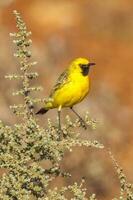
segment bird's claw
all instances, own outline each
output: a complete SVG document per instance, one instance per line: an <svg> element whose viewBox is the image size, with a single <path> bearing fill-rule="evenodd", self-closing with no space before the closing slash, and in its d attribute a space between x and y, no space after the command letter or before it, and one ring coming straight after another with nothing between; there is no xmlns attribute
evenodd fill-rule
<svg viewBox="0 0 133 200"><path fill-rule="evenodd" d="M86 130L87 129L87 125L83 119L79 119L80 125Z"/></svg>
<svg viewBox="0 0 133 200"><path fill-rule="evenodd" d="M58 140L60 141L62 138L63 134L64 134L62 129L60 128L58 128Z"/></svg>

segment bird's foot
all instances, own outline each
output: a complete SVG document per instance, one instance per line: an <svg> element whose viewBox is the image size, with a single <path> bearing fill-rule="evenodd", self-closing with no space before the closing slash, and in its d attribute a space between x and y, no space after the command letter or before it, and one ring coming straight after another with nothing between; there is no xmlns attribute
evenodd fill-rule
<svg viewBox="0 0 133 200"><path fill-rule="evenodd" d="M58 129L58 140L59 142L62 138L63 134L63 131L60 126Z"/></svg>
<svg viewBox="0 0 133 200"><path fill-rule="evenodd" d="M79 120L81 127L82 127L86 130L87 129L87 125L85 121L81 118L79 118Z"/></svg>
<svg viewBox="0 0 133 200"><path fill-rule="evenodd" d="M63 139L67 138L67 136L66 132L62 129L61 128L59 129L58 127L58 141L62 140Z"/></svg>

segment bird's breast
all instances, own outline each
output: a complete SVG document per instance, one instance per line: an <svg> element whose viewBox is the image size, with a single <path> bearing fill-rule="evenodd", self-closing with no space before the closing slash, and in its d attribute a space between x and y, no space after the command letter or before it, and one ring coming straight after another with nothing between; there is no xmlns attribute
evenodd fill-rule
<svg viewBox="0 0 133 200"><path fill-rule="evenodd" d="M81 100L87 95L89 91L90 85L89 77L88 76L84 77L86 76L82 77L83 78L78 81L79 82L74 83L77 85L77 92L78 90L81 95L79 95Z"/></svg>
<svg viewBox="0 0 133 200"><path fill-rule="evenodd" d="M62 105L62 107L70 107L77 103L78 103L83 100L86 95L88 94L90 85L89 78L88 76L79 76L79 74L75 75L73 78L69 79L68 83L63 86L63 87L56 91L53 97L54 100L53 105L55 107L59 107L57 106Z"/></svg>
<svg viewBox="0 0 133 200"><path fill-rule="evenodd" d="M70 97L71 95L71 101L70 101L73 105L81 101L85 98L89 91L90 85L90 81L88 76L79 76L77 75L75 80L74 78L71 82L71 88L69 94Z"/></svg>

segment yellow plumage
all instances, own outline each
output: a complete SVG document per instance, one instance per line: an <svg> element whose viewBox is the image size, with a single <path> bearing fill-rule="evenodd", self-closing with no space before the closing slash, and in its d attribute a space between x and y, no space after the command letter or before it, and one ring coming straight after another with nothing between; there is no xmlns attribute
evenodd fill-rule
<svg viewBox="0 0 133 200"><path fill-rule="evenodd" d="M40 109L37 113L38 114L43 114L49 110L49 109L58 108L59 112L60 111L62 107L69 107L71 108L76 104L80 102L85 98L89 91L90 87L90 80L88 75L89 73L90 66L95 64L96 63L91 63L88 59L82 58L76 58L65 71L61 74L51 92L49 97L50 97L47 103L45 103L44 107Z"/></svg>

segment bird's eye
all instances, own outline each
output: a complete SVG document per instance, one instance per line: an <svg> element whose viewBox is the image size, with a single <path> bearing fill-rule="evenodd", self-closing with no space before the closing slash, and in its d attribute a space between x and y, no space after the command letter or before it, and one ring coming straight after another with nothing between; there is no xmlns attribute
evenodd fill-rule
<svg viewBox="0 0 133 200"><path fill-rule="evenodd" d="M80 64L78 65L82 68L84 68L88 67L88 64Z"/></svg>

